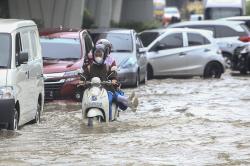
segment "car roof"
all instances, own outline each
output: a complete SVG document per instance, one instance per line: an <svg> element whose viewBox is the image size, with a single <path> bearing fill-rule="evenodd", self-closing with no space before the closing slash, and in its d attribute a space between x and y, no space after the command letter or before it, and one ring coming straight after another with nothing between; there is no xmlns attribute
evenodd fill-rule
<svg viewBox="0 0 250 166"><path fill-rule="evenodd" d="M83 29L76 29L66 28L62 28L58 27L60 28L51 28L43 29L39 30L39 35L42 36L48 37L51 38L78 38L80 37L79 34L84 31L87 31Z"/></svg>
<svg viewBox="0 0 250 166"><path fill-rule="evenodd" d="M172 24L167 27L171 27L183 26L194 25L224 25L228 26L233 27L240 24L241 24L245 23L241 21L234 21L218 20L204 20L202 21L187 21L179 23Z"/></svg>
<svg viewBox="0 0 250 166"><path fill-rule="evenodd" d="M96 29L88 29L88 31L90 34L93 33L122 33L129 34L133 31L135 30L131 29L117 28L98 28Z"/></svg>
<svg viewBox="0 0 250 166"><path fill-rule="evenodd" d="M19 28L27 26L35 26L37 25L33 22L35 21L29 20L13 19L0 19L0 32L9 33L10 33Z"/></svg>
<svg viewBox="0 0 250 166"><path fill-rule="evenodd" d="M238 21L236 20L241 21L245 21L250 20L250 16L235 16L233 17L228 17L220 19L221 20L233 20Z"/></svg>
<svg viewBox="0 0 250 166"><path fill-rule="evenodd" d="M202 33L211 32L208 30L199 29L185 28L165 28L165 29L163 28L161 29L154 29L142 31L141 33L144 32L157 32L161 33L170 32L198 32Z"/></svg>

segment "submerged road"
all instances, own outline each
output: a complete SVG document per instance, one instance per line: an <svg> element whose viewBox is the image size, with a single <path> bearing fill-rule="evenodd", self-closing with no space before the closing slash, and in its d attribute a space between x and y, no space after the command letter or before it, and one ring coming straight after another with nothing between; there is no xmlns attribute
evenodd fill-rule
<svg viewBox="0 0 250 166"><path fill-rule="evenodd" d="M121 113L118 121L90 128L81 122L81 107L80 103L61 101L46 103L44 113L42 116L42 124L26 125L16 132L0 130L0 166L12 165L16 166L39 165L75 165L183 165L250 165L250 75L246 76L232 76L228 73L223 75L221 79L217 80L204 80L198 77L189 79L154 79L136 89L129 88L125 90L126 94L130 94L134 90L139 97L140 103L136 113L129 110Z"/></svg>

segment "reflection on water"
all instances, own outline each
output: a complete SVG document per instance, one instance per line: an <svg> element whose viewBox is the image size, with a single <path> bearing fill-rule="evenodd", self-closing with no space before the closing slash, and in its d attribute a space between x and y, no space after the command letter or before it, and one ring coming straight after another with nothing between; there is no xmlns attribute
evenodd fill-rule
<svg viewBox="0 0 250 166"><path fill-rule="evenodd" d="M99 125L92 128L88 127L81 119L81 103L69 101L57 101L46 103L44 113L42 117L42 123L38 125L25 125L19 132L13 132L4 130L0 130L0 166L5 165L95 165L250 165L250 113L249 109L250 103L250 77L241 76L233 77L227 73L221 80L204 80L199 78L185 79L158 79L152 80L136 89L126 89L126 94L130 94L134 90L139 97L140 101L139 110L135 113L128 110L121 113L118 121Z"/></svg>

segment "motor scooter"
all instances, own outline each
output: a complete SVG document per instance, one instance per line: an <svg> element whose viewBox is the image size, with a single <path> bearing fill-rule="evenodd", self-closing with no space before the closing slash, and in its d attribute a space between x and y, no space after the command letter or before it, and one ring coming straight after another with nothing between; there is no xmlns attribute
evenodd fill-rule
<svg viewBox="0 0 250 166"><path fill-rule="evenodd" d="M117 104L113 103L112 104L112 110L110 113L109 106L108 91L103 87L106 85L112 85L111 81L101 81L99 77L93 77L89 83L89 81L85 81L85 85L87 88L84 92L82 100L82 118L85 123L89 126L93 126L96 124L103 122L108 122L116 120L119 115L119 112ZM84 75L80 74L79 75L84 79Z"/></svg>

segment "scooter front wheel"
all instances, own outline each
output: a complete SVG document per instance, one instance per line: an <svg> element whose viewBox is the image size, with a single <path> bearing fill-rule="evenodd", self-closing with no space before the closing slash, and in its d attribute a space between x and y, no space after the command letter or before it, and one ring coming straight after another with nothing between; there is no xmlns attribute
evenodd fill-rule
<svg viewBox="0 0 250 166"><path fill-rule="evenodd" d="M88 123L86 124L90 127L93 127L93 117L89 118L88 119Z"/></svg>

